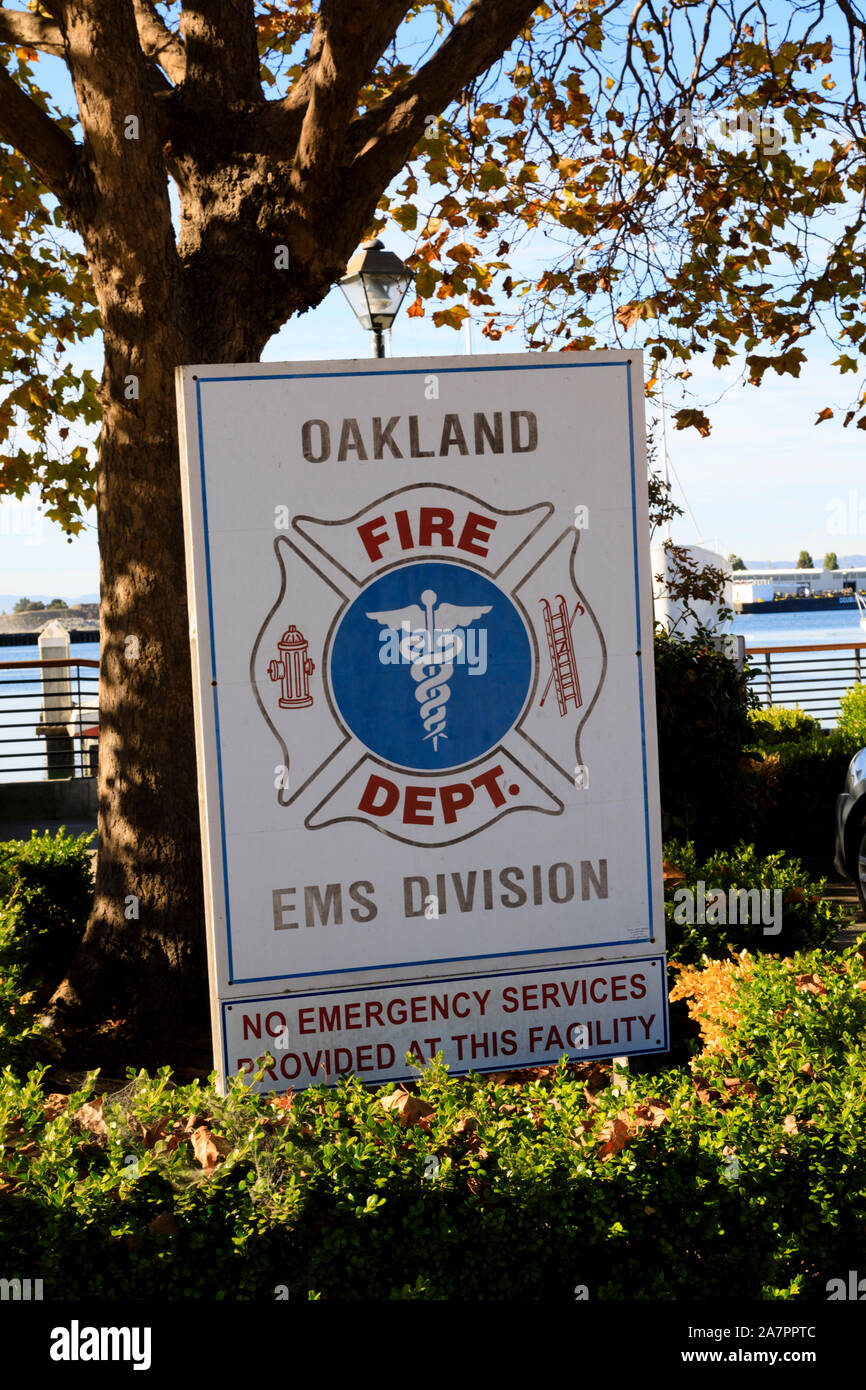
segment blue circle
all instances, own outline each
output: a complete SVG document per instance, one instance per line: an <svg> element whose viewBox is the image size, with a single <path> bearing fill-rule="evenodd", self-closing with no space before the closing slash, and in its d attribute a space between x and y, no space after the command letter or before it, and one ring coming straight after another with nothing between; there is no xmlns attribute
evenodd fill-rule
<svg viewBox="0 0 866 1390"><path fill-rule="evenodd" d="M374 754L398 767L421 771L443 771L473 762L499 743L518 718L528 695L532 676L532 653L528 632L513 601L482 574L463 566L438 562L418 562L392 570L372 582L349 606L337 627L330 654L330 684L339 713L351 732ZM427 634L430 614L433 619L432 639ZM456 631L457 644L447 636Z"/></svg>

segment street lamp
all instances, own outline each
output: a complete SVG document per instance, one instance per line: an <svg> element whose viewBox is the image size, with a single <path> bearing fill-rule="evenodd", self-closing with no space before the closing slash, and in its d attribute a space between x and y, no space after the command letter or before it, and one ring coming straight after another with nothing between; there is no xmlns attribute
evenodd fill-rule
<svg viewBox="0 0 866 1390"><path fill-rule="evenodd" d="M392 324L412 279L411 273L396 254L385 250L381 241L376 239L364 243L348 264L346 275L338 282L362 327L374 334L373 355L380 358L385 356L383 334Z"/></svg>

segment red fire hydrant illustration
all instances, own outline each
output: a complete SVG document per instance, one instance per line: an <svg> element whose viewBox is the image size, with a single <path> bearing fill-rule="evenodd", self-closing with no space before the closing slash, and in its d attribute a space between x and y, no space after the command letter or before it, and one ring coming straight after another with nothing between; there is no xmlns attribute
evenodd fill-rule
<svg viewBox="0 0 866 1390"><path fill-rule="evenodd" d="M313 660L307 656L308 643L295 625L289 625L278 644L279 659L270 661L268 671L271 680L281 682L281 694L278 705L283 708L298 708L313 705L313 698L309 691L308 677L313 674L315 667Z"/></svg>

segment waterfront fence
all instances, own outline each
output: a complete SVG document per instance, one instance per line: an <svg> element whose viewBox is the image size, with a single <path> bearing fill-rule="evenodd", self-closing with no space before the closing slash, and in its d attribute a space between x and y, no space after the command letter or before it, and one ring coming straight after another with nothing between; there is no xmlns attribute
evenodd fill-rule
<svg viewBox="0 0 866 1390"><path fill-rule="evenodd" d="M0 662L0 777L4 781L31 780L94 776L96 772L99 661L78 657Z"/></svg>
<svg viewBox="0 0 866 1390"><path fill-rule="evenodd" d="M9 781L95 776L96 772L99 661L94 659L65 658L0 662L0 780ZM839 643L789 646L757 646L748 648L749 681L762 707L777 705L800 708L829 726L836 723L841 694L866 676L866 640Z"/></svg>
<svg viewBox="0 0 866 1390"><path fill-rule="evenodd" d="M778 705L790 708L797 706L826 725L835 725L838 718L839 702L846 689L861 682L866 671L866 639L851 642L790 646L756 646L748 648L746 654L750 669L750 686L756 693L762 707Z"/></svg>

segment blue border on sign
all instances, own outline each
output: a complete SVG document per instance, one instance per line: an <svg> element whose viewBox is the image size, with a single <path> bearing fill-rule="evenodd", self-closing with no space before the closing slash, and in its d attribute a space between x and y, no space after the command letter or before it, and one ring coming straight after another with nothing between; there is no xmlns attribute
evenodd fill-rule
<svg viewBox="0 0 866 1390"><path fill-rule="evenodd" d="M546 968L532 972L523 970L498 972L479 976L457 976L405 981L400 984L363 985L354 989L345 986L324 990L311 990L298 993L250 997L220 1002L222 1017L223 1074L229 1077L226 1017L227 1009L249 1007L257 1004L299 1002L305 999L328 998L340 994L358 994L378 990L423 988L454 984L481 984L488 980L517 979L526 974L547 975L567 970L576 972L609 968L613 969L634 964L659 966L662 972L661 982L663 1033L663 1046L634 1048L628 1043L628 1052L582 1049L579 1055L566 1053L569 1060L590 1060L600 1057L627 1055L632 1056L667 1052L669 1048L669 1011L666 1005L666 956L635 957L607 962L593 962L582 965ZM449 1070L455 1075L464 1075L470 1072L481 1074L550 1064L549 1060L519 1060L500 1058L495 1065L480 1067L470 1066L464 1071L449 1065ZM387 1079L389 1084L417 1078L408 1073L404 1076ZM335 1082L351 1073L341 1073L334 1077ZM620 1047L619 1043L610 1046Z"/></svg>
<svg viewBox="0 0 866 1390"><path fill-rule="evenodd" d="M234 977L234 970L227 858L226 828L213 605L201 387L215 383L278 381L349 377L405 375L429 375L431 368L427 365L421 368L365 369L339 371L245 374L229 376L195 376L197 425L205 553L212 682L216 742L224 898L228 960L228 984L232 985L361 973L366 971L520 957L575 951L597 950L610 946L634 945L636 941L653 941L654 930L644 688L642 663L638 661L638 682L644 802L647 895L649 924L647 936L612 939L602 943L564 945L400 962L395 961L270 976ZM627 404L632 505L633 558L637 652L641 650L640 584L638 566L637 513L631 359L615 362L530 362L524 364L437 368L438 374L450 374L538 370L621 369L625 371Z"/></svg>

